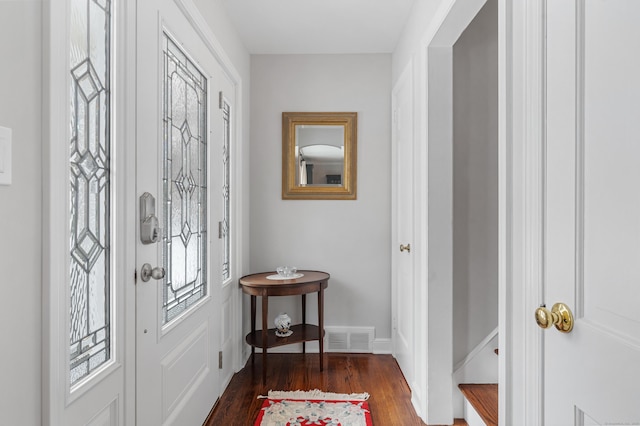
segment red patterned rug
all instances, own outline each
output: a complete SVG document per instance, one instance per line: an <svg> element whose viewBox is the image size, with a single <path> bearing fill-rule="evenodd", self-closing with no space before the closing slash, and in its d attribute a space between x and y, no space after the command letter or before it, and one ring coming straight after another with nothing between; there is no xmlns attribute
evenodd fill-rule
<svg viewBox="0 0 640 426"><path fill-rule="evenodd" d="M268 397L260 396L266 399L257 418L254 426L301 426L312 425L355 426L372 426L372 422L367 401L370 395L366 393L358 394L339 394L322 392L316 389L311 391L269 391Z"/></svg>

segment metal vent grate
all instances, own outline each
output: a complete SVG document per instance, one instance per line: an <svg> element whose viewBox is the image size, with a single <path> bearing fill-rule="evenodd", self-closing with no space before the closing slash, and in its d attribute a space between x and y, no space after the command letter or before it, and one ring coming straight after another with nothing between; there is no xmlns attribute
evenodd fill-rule
<svg viewBox="0 0 640 426"><path fill-rule="evenodd" d="M350 349L354 350L366 352L370 352L371 350L372 342L370 342L370 337L368 333L351 333L350 338Z"/></svg>
<svg viewBox="0 0 640 426"><path fill-rule="evenodd" d="M375 331L374 327L337 327L325 327L326 337L326 351L331 352L373 353L373 342Z"/></svg>
<svg viewBox="0 0 640 426"><path fill-rule="evenodd" d="M343 351L348 349L348 333L338 332L328 332L328 350Z"/></svg>

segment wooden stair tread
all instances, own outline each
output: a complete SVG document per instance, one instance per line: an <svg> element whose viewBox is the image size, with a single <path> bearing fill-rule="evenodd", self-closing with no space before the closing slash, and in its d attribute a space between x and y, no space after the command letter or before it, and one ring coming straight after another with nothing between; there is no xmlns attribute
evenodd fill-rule
<svg viewBox="0 0 640 426"><path fill-rule="evenodd" d="M498 384L460 384L459 387L465 397L475 409L487 426L498 426Z"/></svg>
<svg viewBox="0 0 640 426"><path fill-rule="evenodd" d="M466 419L454 419L454 422L453 426L468 426L468 423L464 420Z"/></svg>

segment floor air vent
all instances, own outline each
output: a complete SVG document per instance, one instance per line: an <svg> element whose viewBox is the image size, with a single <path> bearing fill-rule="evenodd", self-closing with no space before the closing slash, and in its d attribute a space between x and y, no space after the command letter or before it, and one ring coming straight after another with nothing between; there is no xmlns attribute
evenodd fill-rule
<svg viewBox="0 0 640 426"><path fill-rule="evenodd" d="M340 352L363 353L373 353L374 327L325 327L326 349L327 352Z"/></svg>

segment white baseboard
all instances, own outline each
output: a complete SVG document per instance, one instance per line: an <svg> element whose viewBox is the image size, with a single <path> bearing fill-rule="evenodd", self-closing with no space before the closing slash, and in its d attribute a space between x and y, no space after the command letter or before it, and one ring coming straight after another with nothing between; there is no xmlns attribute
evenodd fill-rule
<svg viewBox="0 0 640 426"><path fill-rule="evenodd" d="M335 333L336 327L327 327L324 345L325 353L371 353L377 355L385 355L393 353L393 345L391 339L370 339L368 345L361 345L355 348L347 346L343 349L337 348L330 348L328 338L330 331ZM302 353L302 342L284 346L278 346L274 348L269 348L268 353ZM339 331L348 330L348 334L355 330L360 336L365 331L369 336L373 336L373 332L369 330L369 327L356 327L357 331L352 327L339 327ZM305 353L318 353L320 349L317 342L307 342ZM244 345L243 356L244 365L251 355L251 347L248 345ZM256 348L256 353L262 353L261 348Z"/></svg>
<svg viewBox="0 0 640 426"><path fill-rule="evenodd" d="M379 337L378 339L374 339L373 344L373 354L392 354L393 349L392 342L390 338L383 339Z"/></svg>
<svg viewBox="0 0 640 426"><path fill-rule="evenodd" d="M362 353L385 354L392 354L392 343L391 339L374 339L371 344L372 350L359 350L361 351L347 350L343 351L337 350L329 350L325 340L325 353ZM300 343L276 347L268 349L268 353L302 353L302 344ZM319 349L318 342L306 342L306 353L318 353ZM244 354L243 352L245 364L249 358L251 353L251 349L249 345L245 345ZM260 348L256 348L256 353L260 353L262 352Z"/></svg>

